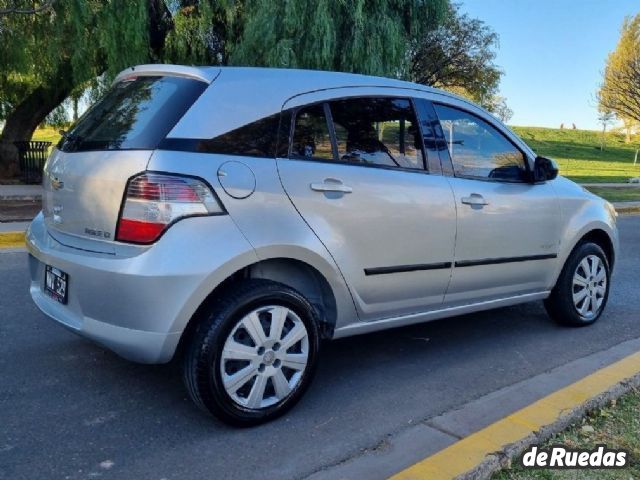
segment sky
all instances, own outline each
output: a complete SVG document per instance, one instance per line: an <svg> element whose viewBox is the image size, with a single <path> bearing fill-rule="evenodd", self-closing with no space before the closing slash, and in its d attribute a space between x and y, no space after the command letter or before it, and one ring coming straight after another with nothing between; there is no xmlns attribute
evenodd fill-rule
<svg viewBox="0 0 640 480"><path fill-rule="evenodd" d="M580 129L600 129L595 97L608 53L614 49L619 37L619 31L625 16L640 13L640 0L462 0L461 10L483 21L499 34L500 42L495 62L504 72L500 86L500 94L505 97L514 114L509 124L520 126L542 126L558 128L561 123L570 128L573 122Z"/></svg>

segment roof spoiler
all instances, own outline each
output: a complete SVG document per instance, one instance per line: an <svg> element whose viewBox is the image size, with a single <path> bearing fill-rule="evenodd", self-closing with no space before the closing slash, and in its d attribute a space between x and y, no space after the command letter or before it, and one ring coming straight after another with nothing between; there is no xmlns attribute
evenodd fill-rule
<svg viewBox="0 0 640 480"><path fill-rule="evenodd" d="M130 67L119 73L114 80L114 84L132 77L145 76L173 76L194 79L209 84L220 74L220 68L212 67L194 67L178 65L164 64L147 64Z"/></svg>

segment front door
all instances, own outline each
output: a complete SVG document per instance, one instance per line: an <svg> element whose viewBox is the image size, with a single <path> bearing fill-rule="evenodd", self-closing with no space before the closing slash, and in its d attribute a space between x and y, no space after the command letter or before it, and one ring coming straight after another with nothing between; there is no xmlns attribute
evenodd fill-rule
<svg viewBox="0 0 640 480"><path fill-rule="evenodd" d="M561 217L558 200L550 183L536 184L529 182L525 154L488 120L450 105L433 103L440 121L447 148L441 151L451 162L453 172L450 178L457 207L457 236L454 273L445 300L448 306L539 292L547 289L555 271L560 238Z"/></svg>
<svg viewBox="0 0 640 480"><path fill-rule="evenodd" d="M293 129L289 157L277 160L283 186L297 209L334 258L350 288L362 320L376 320L440 307L451 275L456 229L454 199L446 177L426 172L422 141L411 100L407 98L379 97L341 99L308 105L293 109Z"/></svg>

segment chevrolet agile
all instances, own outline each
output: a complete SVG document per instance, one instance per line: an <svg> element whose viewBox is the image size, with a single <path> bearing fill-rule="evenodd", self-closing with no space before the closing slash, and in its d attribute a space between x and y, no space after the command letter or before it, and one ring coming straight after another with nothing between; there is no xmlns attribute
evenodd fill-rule
<svg viewBox="0 0 640 480"><path fill-rule="evenodd" d="M54 149L45 167L43 209L27 232L33 300L44 313L66 327L136 362L163 363L178 358L182 363L186 388L197 405L233 425L253 425L281 415L298 401L313 377L321 341L542 299L551 317L564 325L581 326L595 322L605 309L618 242L615 211L610 204L560 176L552 160L540 157L493 116L460 97L419 85L395 80L347 74L298 70L140 65L120 73L108 94L85 114Z"/></svg>

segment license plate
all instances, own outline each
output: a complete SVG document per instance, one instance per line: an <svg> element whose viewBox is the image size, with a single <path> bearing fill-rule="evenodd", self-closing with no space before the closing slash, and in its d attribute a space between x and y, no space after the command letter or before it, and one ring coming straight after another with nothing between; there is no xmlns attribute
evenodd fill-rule
<svg viewBox="0 0 640 480"><path fill-rule="evenodd" d="M54 299L63 304L67 304L68 284L68 275L57 268L47 265L45 269L45 292Z"/></svg>

